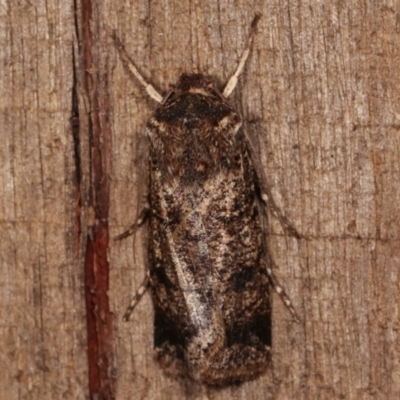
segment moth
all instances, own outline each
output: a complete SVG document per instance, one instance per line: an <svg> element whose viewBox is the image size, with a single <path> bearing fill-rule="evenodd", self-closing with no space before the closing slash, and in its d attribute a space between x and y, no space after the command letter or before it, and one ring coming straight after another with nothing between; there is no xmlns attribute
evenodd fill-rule
<svg viewBox="0 0 400 400"><path fill-rule="evenodd" d="M163 98L138 72L115 34L113 40L125 67L137 78L150 96L159 104L147 124L146 132L150 142L150 178L148 207L143 210L135 224L117 239L127 237L148 219L149 223L148 254L150 270L132 301L124 317L126 321L146 290L150 287L154 308L154 340L155 358L166 371L175 376L186 376L208 385L226 385L253 379L264 372L269 362L271 349L271 322L270 287L272 283L289 308L294 311L289 299L274 277L262 222L267 201L290 234L297 234L276 207L253 162L249 142L241 129L241 117L226 100L235 88L250 53L260 15L256 14L252 22L246 46L236 70L221 93L211 78L199 73L183 73L176 84Z"/></svg>

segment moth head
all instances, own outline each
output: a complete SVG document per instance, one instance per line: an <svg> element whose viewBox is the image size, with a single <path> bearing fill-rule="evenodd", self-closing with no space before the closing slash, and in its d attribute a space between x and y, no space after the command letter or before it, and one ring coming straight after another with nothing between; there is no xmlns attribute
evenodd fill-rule
<svg viewBox="0 0 400 400"><path fill-rule="evenodd" d="M183 92L207 91L211 89L215 88L214 80L209 77L199 73L193 73L189 74L184 72L180 77L175 87L175 90Z"/></svg>
<svg viewBox="0 0 400 400"><path fill-rule="evenodd" d="M217 89L215 85L215 81L210 77L204 75L200 73L183 73L180 77L177 83L171 87L171 91L164 97L163 104L170 98L175 98L182 95L190 93L196 94L200 94L206 96L214 96L221 97L221 95Z"/></svg>

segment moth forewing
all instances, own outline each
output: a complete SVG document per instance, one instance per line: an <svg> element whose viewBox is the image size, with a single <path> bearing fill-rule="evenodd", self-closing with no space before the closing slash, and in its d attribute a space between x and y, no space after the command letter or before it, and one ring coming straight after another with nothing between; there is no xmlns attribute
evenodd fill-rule
<svg viewBox="0 0 400 400"><path fill-rule="evenodd" d="M147 124L147 133L150 140L150 155L149 212L141 214L139 221L122 237L135 230L147 214L149 222L148 253L150 270L124 316L126 320L148 286L151 290L154 308L154 347L157 361L171 374L188 376L208 385L224 385L252 379L264 372L269 362L271 341L271 313L269 297L269 289L271 281L282 295L282 290L273 276L268 253L260 215L258 191L258 180L245 135L241 129L241 118L226 99L232 92L249 56L260 14L256 14L253 20L247 44L237 68L221 95L211 78L200 74L182 74L177 83L164 99L141 77L135 67L128 68L155 101L160 103ZM117 38L113 35L114 42L124 64L131 61ZM270 196L263 191L261 195L264 202Z"/></svg>

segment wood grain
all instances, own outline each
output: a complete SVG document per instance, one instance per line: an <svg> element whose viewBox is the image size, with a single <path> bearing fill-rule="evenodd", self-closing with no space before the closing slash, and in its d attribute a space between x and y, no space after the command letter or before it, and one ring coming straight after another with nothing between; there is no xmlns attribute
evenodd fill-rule
<svg viewBox="0 0 400 400"><path fill-rule="evenodd" d="M278 276L288 292L302 320L297 325L276 295L273 306L273 359L268 373L254 382L219 390L181 384L166 377L152 359L152 303L145 295L128 324L121 320L131 295L140 285L146 266L143 235L109 244L109 306L115 317L115 367L108 373L117 380L116 399L394 399L400 397L399 326L400 134L400 23L399 2L372 0L368 2L319 1L193 1L123 2L117 1L92 3L93 73L109 98L109 104L98 104L98 112L111 126L109 209L110 238L126 230L140 210L145 152L140 145L146 121L155 106L141 88L129 80L107 35L106 27L114 28L141 72L163 94L182 72L198 71L215 76L223 85L235 68L255 10L263 13L250 61L230 101L244 117L244 127L257 143L274 199L304 239L284 238L280 224L271 216L270 242ZM90 188L89 122L93 105L83 82L81 3L59 1L27 3L11 1L1 13L4 28L0 56L2 61L0 115L3 142L0 151L1 288L0 366L3 372L0 379L0 399L89 399L83 267L86 235L94 222L88 203ZM78 99L79 141L74 140L71 125L73 88Z"/></svg>

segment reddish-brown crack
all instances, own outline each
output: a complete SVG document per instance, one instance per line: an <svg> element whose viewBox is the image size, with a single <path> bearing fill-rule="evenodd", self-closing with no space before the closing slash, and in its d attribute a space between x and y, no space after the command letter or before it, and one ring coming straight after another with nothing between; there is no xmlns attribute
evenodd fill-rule
<svg viewBox="0 0 400 400"><path fill-rule="evenodd" d="M114 325L114 316L110 310L108 297L109 281L109 264L107 256L109 241L109 229L108 225L111 149L111 129L108 121L109 105L106 74L97 73L105 64L105 60L97 49L92 30L100 31L95 28L97 19L93 12L91 0L81 0L81 46L80 53L84 70L84 88L90 103L89 119L86 132L81 132L82 137L87 134L90 151L90 186L88 198L88 214L93 216L88 218L89 222L85 254L85 292L87 319L87 340L89 383L89 393L91 399L110 400L115 398L116 386L116 380L112 375L115 368Z"/></svg>

